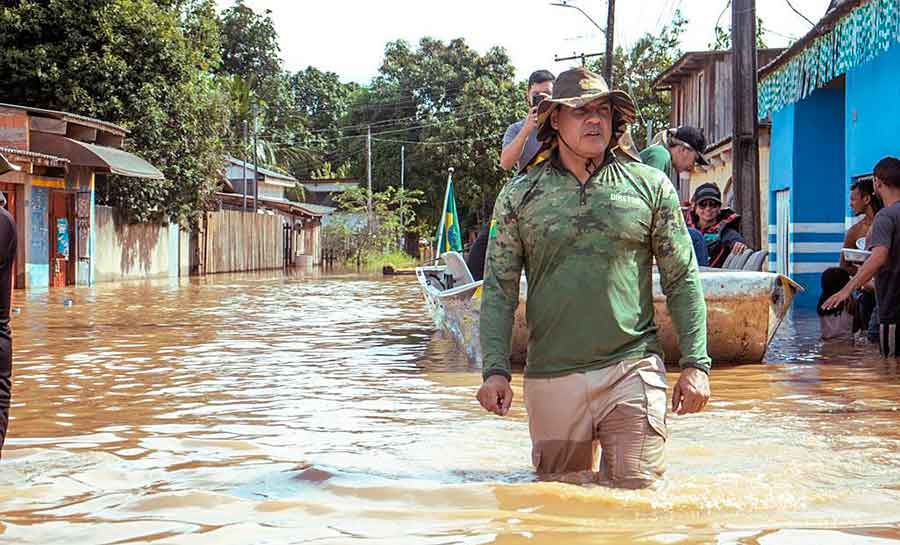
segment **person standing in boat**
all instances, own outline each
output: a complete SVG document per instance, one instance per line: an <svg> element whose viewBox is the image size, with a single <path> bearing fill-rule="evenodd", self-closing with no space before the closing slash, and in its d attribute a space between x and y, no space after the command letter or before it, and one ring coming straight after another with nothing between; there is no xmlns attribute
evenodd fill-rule
<svg viewBox="0 0 900 545"><path fill-rule="evenodd" d="M654 143L640 152L641 161L662 171L668 176L676 188L680 187L680 173L689 173L697 165L705 166L709 164L703 155L706 145L705 137L700 129L690 126L683 126L676 128L671 128L661 132L654 137Z"/></svg>
<svg viewBox="0 0 900 545"><path fill-rule="evenodd" d="M0 455L7 435L11 397L12 360L12 334L10 326L13 282L15 273L14 267L17 250L17 230L13 217L6 208L6 198L0 193L3 203L0 207ZM0 154L0 175L20 168L7 161L5 157Z"/></svg>
<svg viewBox="0 0 900 545"><path fill-rule="evenodd" d="M485 410L504 417L511 407L510 344L522 270L528 275L527 322L530 333L524 385L534 467L543 478L557 478L558 474L590 475L596 457L595 440L602 447L600 482L618 487L639 488L649 486L664 473L664 444L666 439L667 381L654 316L652 277L654 257L682 352L680 363L683 370L673 390L671 406L678 415L702 411L709 398L706 308L692 247L673 186L662 172L641 163L620 141L635 116L635 103L624 91L610 90L602 77L581 67L564 72L556 81L553 96L539 105L538 136L550 157L504 186L498 197L491 224L480 324L484 381L476 397Z"/></svg>
<svg viewBox="0 0 900 545"><path fill-rule="evenodd" d="M501 167L505 170L520 170L526 166L540 149L541 144L537 139L537 112L539 103L552 95L555 77L549 70L536 70L529 77L525 97L528 113L525 118L510 125L505 132L500 161Z"/></svg>
<svg viewBox="0 0 900 545"><path fill-rule="evenodd" d="M504 136L500 160L501 167L505 170L523 170L531 161L542 146L536 137L537 131L537 111L539 103L552 95L555 77L549 70L536 70L529 77L525 97L528 113L525 119L515 122L508 127ZM470 249L466 261L474 280L482 280L488 241L488 225L484 224Z"/></svg>
<svg viewBox="0 0 900 545"><path fill-rule="evenodd" d="M697 230L703 237L709 257L708 267L721 268L729 254L739 254L745 251L747 247L740 230L740 216L729 208L722 208L721 192L715 183L706 183L701 185L695 190L692 200L692 209L686 218L688 227Z"/></svg>

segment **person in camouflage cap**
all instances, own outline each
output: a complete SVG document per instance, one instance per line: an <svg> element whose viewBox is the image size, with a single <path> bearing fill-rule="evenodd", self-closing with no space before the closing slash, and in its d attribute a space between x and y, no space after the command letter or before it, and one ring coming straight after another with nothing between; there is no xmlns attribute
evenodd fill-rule
<svg viewBox="0 0 900 545"><path fill-rule="evenodd" d="M502 188L493 214L480 321L484 381L476 397L486 410L501 416L508 414L513 398L509 360L511 334L523 267L527 277L527 322L530 334L524 384L534 467L541 477L598 481L613 486L632 488L647 487L663 474L667 403L666 374L654 319L652 275L654 257L682 350L681 375L672 393L672 411L683 414L701 411L709 398L706 310L693 251L673 187L661 171L642 164L622 141L636 112L633 101L625 92L610 90L601 77L581 67L559 75L552 98L541 102L538 123L542 148L531 169ZM600 473L594 474L598 442L601 448Z"/></svg>

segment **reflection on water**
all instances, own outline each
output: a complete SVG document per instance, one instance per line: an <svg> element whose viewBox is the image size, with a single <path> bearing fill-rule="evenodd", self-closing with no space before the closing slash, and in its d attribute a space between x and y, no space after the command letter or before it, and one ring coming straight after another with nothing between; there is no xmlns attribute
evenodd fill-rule
<svg viewBox="0 0 900 545"><path fill-rule="evenodd" d="M900 543L900 371L869 347L818 342L815 316L797 316L783 327L769 354L770 364L716 369L713 376L714 399L705 414L670 418L669 471L658 490L628 491L534 482L520 376L514 380L515 402L508 418L483 414L473 397L481 378L447 340L434 333L412 277L387 279L347 275L285 277L267 274L104 286L95 289L32 293L18 299L23 311L14 320L16 346L13 419L0 475L0 541L15 543L409 543L432 544L463 543L734 543L772 545L791 543Z"/></svg>

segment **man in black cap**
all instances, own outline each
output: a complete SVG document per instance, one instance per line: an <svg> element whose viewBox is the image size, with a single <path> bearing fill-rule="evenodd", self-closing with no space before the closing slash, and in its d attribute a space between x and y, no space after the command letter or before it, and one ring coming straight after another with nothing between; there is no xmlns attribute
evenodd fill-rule
<svg viewBox="0 0 900 545"><path fill-rule="evenodd" d="M708 163L702 154L705 150L705 137L699 129L689 126L685 126L677 128L668 129L655 136L653 144L642 151L639 156L643 162L664 172L677 190L680 186L679 172L689 172L695 164L707 165ZM709 266L709 256L701 233L693 228L688 228L699 266Z"/></svg>
<svg viewBox="0 0 900 545"><path fill-rule="evenodd" d="M654 138L654 144L643 150L640 154L641 161L666 173L677 189L679 188L679 173L691 171L695 164L709 165L703 155L706 145L705 137L700 129L689 126L683 126L677 128L667 129Z"/></svg>
<svg viewBox="0 0 900 545"><path fill-rule="evenodd" d="M709 257L708 266L720 268L730 253L742 253L747 247L745 242L740 232L740 225L741 217L730 208L722 207L721 193L717 185L713 183L706 183L701 185L696 189L691 202L693 208L686 218L689 229L695 229L700 232L705 242Z"/></svg>
<svg viewBox="0 0 900 545"><path fill-rule="evenodd" d="M12 216L5 208L5 197L4 202L0 209L0 452L6 437L11 396L12 344L10 322L14 268L14 262L17 251L17 230ZM0 174L12 171L17 171L21 168L8 162L4 157L0 154Z"/></svg>

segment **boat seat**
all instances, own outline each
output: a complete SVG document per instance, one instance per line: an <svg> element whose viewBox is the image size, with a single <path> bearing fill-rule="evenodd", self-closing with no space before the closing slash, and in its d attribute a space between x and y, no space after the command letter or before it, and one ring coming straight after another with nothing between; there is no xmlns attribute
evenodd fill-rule
<svg viewBox="0 0 900 545"><path fill-rule="evenodd" d="M743 270L748 271L758 272L762 271L764 264L765 266L768 253L764 250L759 250L752 253L752 254L744 265Z"/></svg>
<svg viewBox="0 0 900 545"><path fill-rule="evenodd" d="M453 251L443 253L441 257L446 266L446 272L453 276L454 281L453 284L457 286L474 283L474 279L461 254Z"/></svg>
<svg viewBox="0 0 900 545"><path fill-rule="evenodd" d="M729 268L737 270L742 270L744 266L752 254L752 250L746 249L739 254L735 255L731 263Z"/></svg>
<svg viewBox="0 0 900 545"><path fill-rule="evenodd" d="M729 254L725 259L722 264L721 268L724 269L728 269L732 268L731 265L733 263L736 256L732 253L729 253Z"/></svg>

